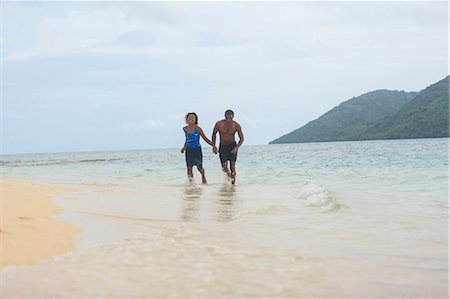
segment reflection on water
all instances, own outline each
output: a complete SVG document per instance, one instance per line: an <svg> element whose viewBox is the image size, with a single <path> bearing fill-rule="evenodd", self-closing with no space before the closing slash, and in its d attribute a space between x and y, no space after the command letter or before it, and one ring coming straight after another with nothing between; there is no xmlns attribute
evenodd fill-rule
<svg viewBox="0 0 450 299"><path fill-rule="evenodd" d="M219 222L228 222L233 220L237 210L238 197L236 195L236 187L228 183L222 185L217 189L210 189L203 187L189 186L184 188L182 195L181 206L181 220L186 221L193 221L198 222L211 220Z"/></svg>
<svg viewBox="0 0 450 299"><path fill-rule="evenodd" d="M199 221L199 211L200 207L201 195L203 191L200 187L193 186L189 186L184 189L182 204L182 210L181 219L185 221Z"/></svg>
<svg viewBox="0 0 450 299"><path fill-rule="evenodd" d="M236 189L235 185L223 184L219 191L219 197L216 201L217 205L217 222L227 222L233 220L233 216L235 215L236 211L236 200L237 202L236 193Z"/></svg>

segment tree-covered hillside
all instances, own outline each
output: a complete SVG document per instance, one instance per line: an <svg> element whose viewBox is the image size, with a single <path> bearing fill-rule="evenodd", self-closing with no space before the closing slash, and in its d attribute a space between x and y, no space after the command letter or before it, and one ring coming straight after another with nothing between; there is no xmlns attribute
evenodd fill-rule
<svg viewBox="0 0 450 299"><path fill-rule="evenodd" d="M397 112L401 107L412 99L417 94L413 92L382 90L377 90L343 102L317 119L310 122L304 126L273 141L270 143L286 143L309 142L325 141L352 140L349 136L349 132L354 135L353 131L361 134L361 128L368 124L373 123Z"/></svg>
<svg viewBox="0 0 450 299"><path fill-rule="evenodd" d="M380 139L391 139L437 137L449 137L449 76L419 92L412 92L381 90L370 92L342 103L317 119L310 122L304 126L285 135L271 142L271 144L280 143L288 143L334 141Z"/></svg>
<svg viewBox="0 0 450 299"><path fill-rule="evenodd" d="M441 137L449 137L449 77L448 77L430 86L419 93L416 97L406 104L396 113L383 119L369 127L360 134L359 139L391 139L414 138Z"/></svg>

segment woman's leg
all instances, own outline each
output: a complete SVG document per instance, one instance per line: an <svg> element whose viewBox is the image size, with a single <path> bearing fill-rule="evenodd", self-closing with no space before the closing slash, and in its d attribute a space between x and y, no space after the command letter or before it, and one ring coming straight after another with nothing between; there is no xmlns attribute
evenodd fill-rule
<svg viewBox="0 0 450 299"><path fill-rule="evenodd" d="M200 173L201 173L202 177L202 182L203 184L207 184L206 176L205 175L205 171L203 167L198 165L197 164L197 168Z"/></svg>
<svg viewBox="0 0 450 299"><path fill-rule="evenodd" d="M193 173L192 168L194 167L190 166L187 166L187 175L190 182L194 181L193 180Z"/></svg>

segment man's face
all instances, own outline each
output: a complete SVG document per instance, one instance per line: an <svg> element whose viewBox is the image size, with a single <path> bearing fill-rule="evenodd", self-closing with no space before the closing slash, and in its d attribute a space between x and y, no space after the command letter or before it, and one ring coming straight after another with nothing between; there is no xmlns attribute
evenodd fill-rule
<svg viewBox="0 0 450 299"><path fill-rule="evenodd" d="M225 114L225 118L229 120L232 120L234 116L234 114L230 112L228 112Z"/></svg>

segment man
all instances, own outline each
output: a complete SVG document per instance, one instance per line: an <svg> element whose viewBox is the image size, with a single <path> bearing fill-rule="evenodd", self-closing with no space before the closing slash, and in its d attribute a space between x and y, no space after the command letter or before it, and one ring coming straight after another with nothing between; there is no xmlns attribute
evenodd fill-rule
<svg viewBox="0 0 450 299"><path fill-rule="evenodd" d="M227 110L225 113L225 119L218 121L215 125L212 135L212 142L215 146L216 142L216 135L219 131L220 141L219 152L220 160L222 165L222 169L228 176L231 180L231 184L235 184L236 176L236 170L235 166L237 155L238 149L243 144L244 139L243 133L241 127L237 122L233 120L234 116L234 112L231 110ZM235 135L238 132L239 139L239 143L236 144ZM213 147L213 152L217 155L217 149ZM227 165L229 160L229 166Z"/></svg>

